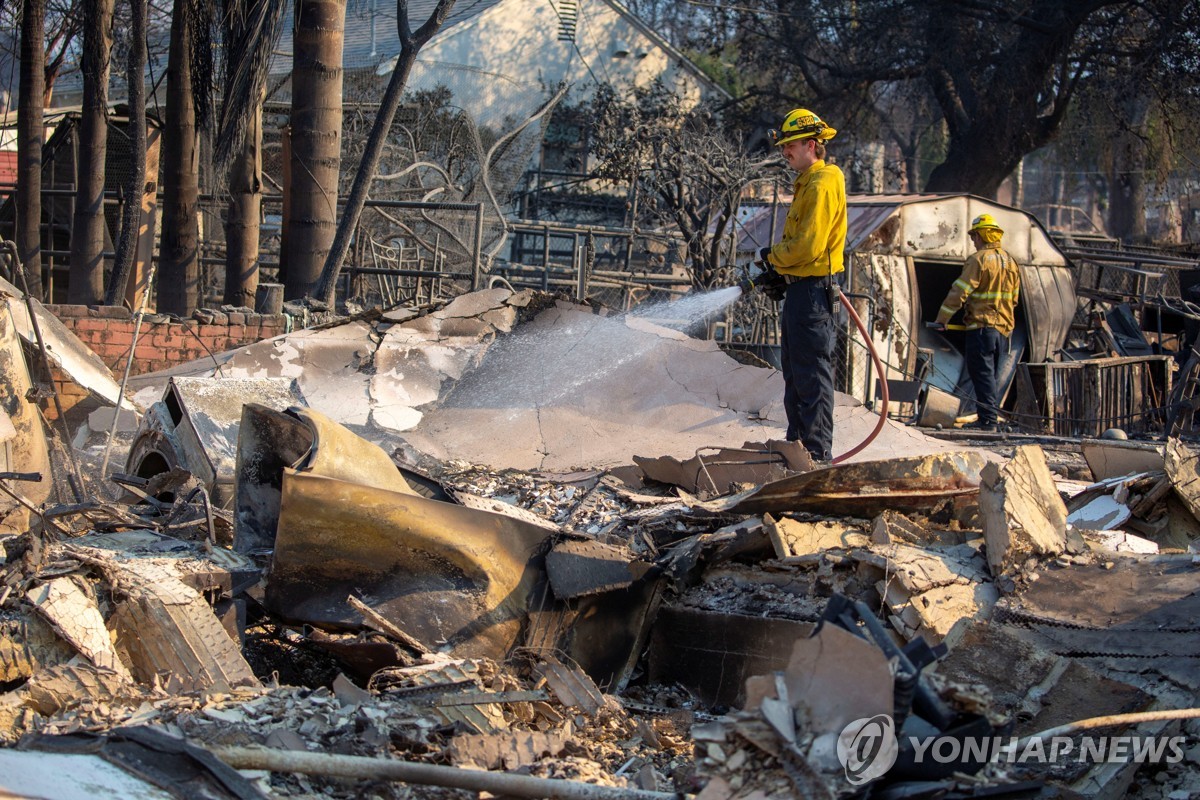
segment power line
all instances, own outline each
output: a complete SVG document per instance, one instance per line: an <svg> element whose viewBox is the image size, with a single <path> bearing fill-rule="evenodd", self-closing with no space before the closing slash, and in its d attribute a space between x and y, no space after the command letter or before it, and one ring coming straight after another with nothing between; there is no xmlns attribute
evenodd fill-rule
<svg viewBox="0 0 1200 800"><path fill-rule="evenodd" d="M781 12L771 11L761 8L732 5L723 5L715 3L708 3L697 0L685 0L686 4L700 7L713 9L719 11L737 11L767 16L790 18L791 15Z"/></svg>

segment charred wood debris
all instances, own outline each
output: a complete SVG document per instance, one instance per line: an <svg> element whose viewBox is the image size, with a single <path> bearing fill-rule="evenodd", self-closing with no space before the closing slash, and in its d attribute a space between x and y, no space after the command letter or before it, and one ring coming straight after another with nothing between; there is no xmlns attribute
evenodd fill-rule
<svg viewBox="0 0 1200 800"><path fill-rule="evenodd" d="M782 441L758 446L776 460L724 458L719 480L695 465L650 456L626 467L550 474L438 460L404 448L388 452L310 409L290 407L284 397L274 408L254 402L242 410L232 493L179 468L145 479L83 460L85 494L65 502L36 499L37 474L0 474L9 513L0 549L0 779L9 796L39 796L35 779L68 788L70 774L87 774L94 796L169 797L445 798L462 797L660 798L1200 797L1200 723L1187 718L1118 724L1103 733L1180 737L1183 759L1167 765L1106 760L1022 763L966 756L936 763L916 758L905 736L1026 738L1083 719L1200 706L1200 469L1195 445L1185 442L1055 441L1012 435L981 440L977 448L816 468ZM886 714L901 735L895 767L855 784L839 751L848 724ZM60 456L45 461L50 470L71 469Z"/></svg>

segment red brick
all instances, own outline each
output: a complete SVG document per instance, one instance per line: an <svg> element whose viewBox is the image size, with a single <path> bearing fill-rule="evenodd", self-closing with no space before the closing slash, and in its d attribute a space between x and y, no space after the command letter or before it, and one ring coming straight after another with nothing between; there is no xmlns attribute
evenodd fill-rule
<svg viewBox="0 0 1200 800"><path fill-rule="evenodd" d="M127 347L133 344L133 335L131 331L106 331L101 333L96 337L96 341L103 343L111 347ZM146 341L143 339L139 339L139 345Z"/></svg>
<svg viewBox="0 0 1200 800"><path fill-rule="evenodd" d="M85 305L57 304L47 306L49 311L64 321L71 318L84 318L88 317L89 308Z"/></svg>
<svg viewBox="0 0 1200 800"><path fill-rule="evenodd" d="M131 319L131 312L123 306L98 306L90 310L90 316L101 318L125 320Z"/></svg>
<svg viewBox="0 0 1200 800"><path fill-rule="evenodd" d="M139 361L153 360L162 357L163 352L161 348L157 347L152 344L139 342L135 352L135 359Z"/></svg>
<svg viewBox="0 0 1200 800"><path fill-rule="evenodd" d="M83 317L71 320L67 323L70 328L75 331L100 331L105 330L109 327L109 322L103 319Z"/></svg>

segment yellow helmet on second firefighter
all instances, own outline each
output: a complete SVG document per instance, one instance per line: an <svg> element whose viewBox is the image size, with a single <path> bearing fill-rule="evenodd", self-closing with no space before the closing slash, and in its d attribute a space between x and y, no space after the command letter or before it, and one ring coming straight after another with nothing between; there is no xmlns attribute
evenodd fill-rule
<svg viewBox="0 0 1200 800"><path fill-rule="evenodd" d="M987 213L983 213L973 219L968 232L977 236L983 243L994 244L1001 242L1004 231L1000 227L993 216Z"/></svg>
<svg viewBox="0 0 1200 800"><path fill-rule="evenodd" d="M818 116L813 112L803 108L790 111L784 119L779 130L772 129L768 131L768 135L773 145L780 146L799 139L814 138L821 142L829 141L837 135L837 130L829 126Z"/></svg>
<svg viewBox="0 0 1200 800"><path fill-rule="evenodd" d="M987 229L993 229L1002 234L1004 232L997 223L994 217L990 214L984 213L973 219L968 232L975 232Z"/></svg>

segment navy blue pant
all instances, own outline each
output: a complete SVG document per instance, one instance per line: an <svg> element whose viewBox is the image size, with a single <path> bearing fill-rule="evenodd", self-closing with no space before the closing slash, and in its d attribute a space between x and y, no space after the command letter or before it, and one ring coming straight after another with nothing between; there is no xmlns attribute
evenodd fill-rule
<svg viewBox="0 0 1200 800"><path fill-rule="evenodd" d="M986 327L967 331L965 339L965 352L967 369L975 392L979 423L993 425L997 424L1000 401L998 384L1000 363L1008 351L1009 339L995 329Z"/></svg>
<svg viewBox="0 0 1200 800"><path fill-rule="evenodd" d="M833 431L834 384L833 354L836 340L835 325L830 306L826 278L807 278L787 285L781 320L782 338L781 366L785 382L784 405L788 423L786 438L791 441L800 441L815 459L828 460L832 459Z"/></svg>

